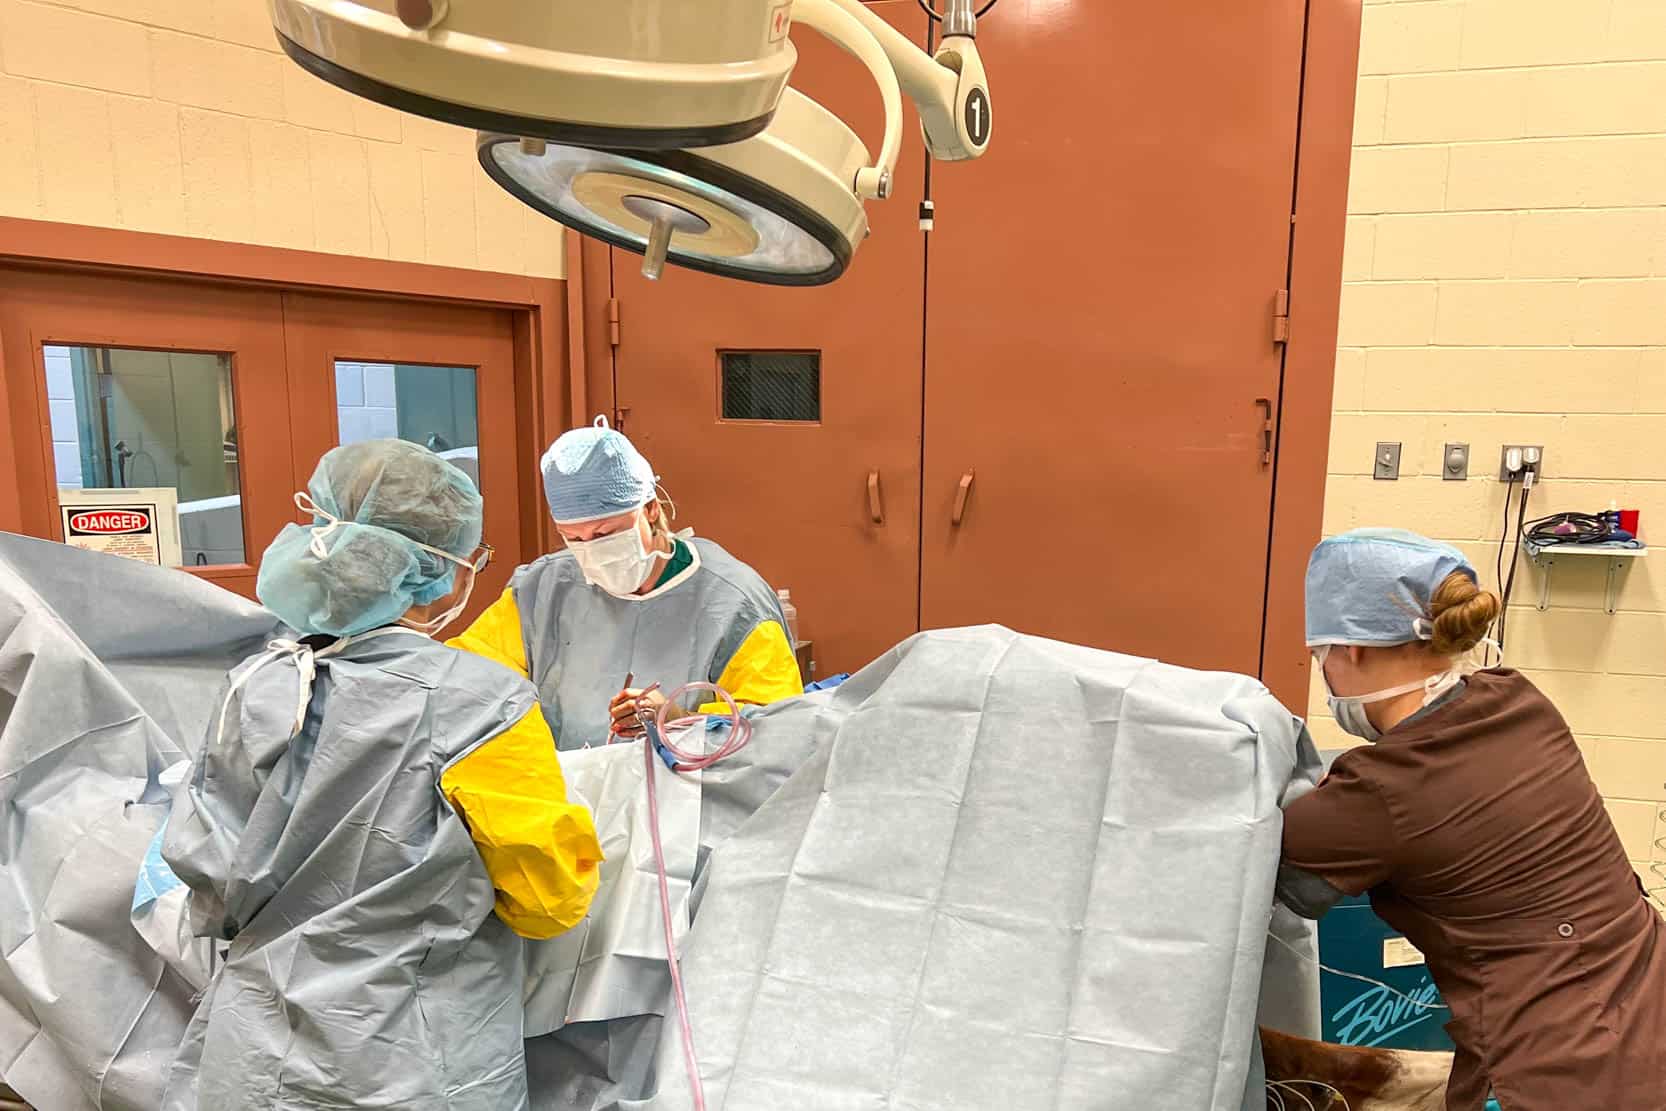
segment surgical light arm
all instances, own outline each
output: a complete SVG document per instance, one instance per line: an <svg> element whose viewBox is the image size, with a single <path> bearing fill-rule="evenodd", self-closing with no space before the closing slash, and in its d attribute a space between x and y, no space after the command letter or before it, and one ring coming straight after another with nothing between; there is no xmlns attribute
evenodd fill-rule
<svg viewBox="0 0 1666 1111"><path fill-rule="evenodd" d="M960 161L978 158L987 150L991 129L987 77L976 45L973 0L951 0L944 24L947 32L935 55L929 55L858 0L833 0L856 16L877 40L896 73L901 88L920 112L928 153L938 161Z"/></svg>
<svg viewBox="0 0 1666 1111"><path fill-rule="evenodd" d="M884 136L874 165L859 172L853 186L858 195L870 198L888 197L901 140L901 93L906 93L919 110L928 154L941 161L968 160L984 154L992 131L987 80L976 45L972 0L952 0L945 24L949 31L935 55L929 55L858 0L795 0L793 20L819 31L868 67L879 86L885 114Z"/></svg>

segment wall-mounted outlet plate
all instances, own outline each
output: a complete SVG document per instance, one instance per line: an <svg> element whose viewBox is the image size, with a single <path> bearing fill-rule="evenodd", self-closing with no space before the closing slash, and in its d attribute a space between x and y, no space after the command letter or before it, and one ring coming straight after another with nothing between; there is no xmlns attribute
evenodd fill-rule
<svg viewBox="0 0 1666 1111"><path fill-rule="evenodd" d="M1374 478L1378 480L1393 481L1399 479L1402 445L1398 443L1379 442L1376 446L1374 461Z"/></svg>
<svg viewBox="0 0 1666 1111"><path fill-rule="evenodd" d="M1513 478L1520 482L1526 470L1534 470L1537 479L1544 479L1544 461L1545 451L1543 445L1519 445L1507 444L1502 447L1499 475L1500 481L1508 481ZM1532 452L1537 452L1535 463L1523 462L1523 470L1512 474L1509 465L1511 451L1520 451L1525 455Z"/></svg>
<svg viewBox="0 0 1666 1111"><path fill-rule="evenodd" d="M1449 443L1443 447L1443 478L1448 481L1467 481L1469 470L1469 444Z"/></svg>

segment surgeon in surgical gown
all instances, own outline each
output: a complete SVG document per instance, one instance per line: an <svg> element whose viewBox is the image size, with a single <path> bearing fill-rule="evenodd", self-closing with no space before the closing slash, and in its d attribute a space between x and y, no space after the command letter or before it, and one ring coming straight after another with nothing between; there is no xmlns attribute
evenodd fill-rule
<svg viewBox="0 0 1666 1111"><path fill-rule="evenodd" d="M466 475L421 446L385 439L336 448L323 458L299 504L315 516L311 526L288 525L263 556L257 588L261 601L299 634L240 665L167 827L163 855L190 888L194 928L230 946L203 997L169 1075L166 1107L207 1111L395 1107L417 1111L505 1111L529 1104L522 1036L522 936L548 938L582 921L596 889L601 853L589 810L568 800L550 733L526 679L479 656L454 651L429 638L459 612L483 560L480 497Z"/></svg>
<svg viewBox="0 0 1666 1111"><path fill-rule="evenodd" d="M568 432L556 440L541 462L547 503L566 548L518 569L505 592L453 645L497 661L532 679L560 748L568 750L606 742L614 722L633 719L640 701L655 707L664 700L658 691L643 698L640 688L657 682L664 692L694 680L719 684L741 704L763 705L803 693L802 681L776 596L756 571L711 541L670 531L667 503L657 496L653 468L624 435L599 418L595 425ZM621 690L632 675L639 686Z"/></svg>

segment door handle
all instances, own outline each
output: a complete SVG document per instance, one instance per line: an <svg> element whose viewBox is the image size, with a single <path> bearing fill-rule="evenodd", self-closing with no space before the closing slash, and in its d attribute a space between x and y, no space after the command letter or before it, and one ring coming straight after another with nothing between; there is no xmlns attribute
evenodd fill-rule
<svg viewBox="0 0 1666 1111"><path fill-rule="evenodd" d="M869 474L867 481L867 492L869 515L872 523L878 525L884 524L885 519L884 514L879 469L873 469Z"/></svg>
<svg viewBox="0 0 1666 1111"><path fill-rule="evenodd" d="M971 487L975 477L975 470L968 470L960 479L954 503L951 522L954 527L959 527L963 521Z"/></svg>
<svg viewBox="0 0 1666 1111"><path fill-rule="evenodd" d="M1262 457L1261 462L1263 467L1268 467L1272 464L1273 454L1274 428L1273 421L1273 408L1271 400L1267 398L1257 398L1255 403L1262 411Z"/></svg>

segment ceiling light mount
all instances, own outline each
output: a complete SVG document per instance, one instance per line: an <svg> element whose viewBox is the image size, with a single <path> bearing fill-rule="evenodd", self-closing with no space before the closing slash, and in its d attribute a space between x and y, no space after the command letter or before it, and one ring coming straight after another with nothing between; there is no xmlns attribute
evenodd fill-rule
<svg viewBox="0 0 1666 1111"><path fill-rule="evenodd" d="M973 0L948 0L946 11L942 17L943 33L946 38L958 36L973 38L976 33L976 18L974 10Z"/></svg>

